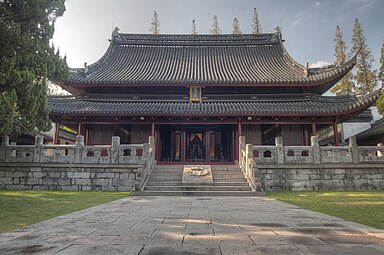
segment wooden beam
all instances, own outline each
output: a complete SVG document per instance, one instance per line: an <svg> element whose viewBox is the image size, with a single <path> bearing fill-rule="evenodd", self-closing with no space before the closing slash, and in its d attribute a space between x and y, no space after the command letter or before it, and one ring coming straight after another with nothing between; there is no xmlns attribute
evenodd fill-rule
<svg viewBox="0 0 384 255"><path fill-rule="evenodd" d="M80 120L78 123L77 131L77 135L81 135L81 132L82 124Z"/></svg>

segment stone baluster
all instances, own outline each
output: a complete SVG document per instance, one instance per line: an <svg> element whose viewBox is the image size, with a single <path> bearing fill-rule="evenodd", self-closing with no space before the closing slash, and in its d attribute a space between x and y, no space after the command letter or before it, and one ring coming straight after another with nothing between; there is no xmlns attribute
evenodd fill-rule
<svg viewBox="0 0 384 255"><path fill-rule="evenodd" d="M319 145L318 140L318 136L311 136L311 145L312 149L313 159L314 164L319 164L321 160L320 146Z"/></svg>
<svg viewBox="0 0 384 255"><path fill-rule="evenodd" d="M281 137L275 137L275 141L277 156L276 154L277 160L277 164L284 164L285 160L284 160L285 158L283 144L283 138Z"/></svg>
<svg viewBox="0 0 384 255"><path fill-rule="evenodd" d="M120 141L120 137L118 136L113 136L112 138L111 155L111 164L119 164L119 153Z"/></svg>
<svg viewBox="0 0 384 255"><path fill-rule="evenodd" d="M5 162L6 160L6 150L8 145L9 147L9 137L7 136L3 136L2 138L2 142L0 146L0 162Z"/></svg>
<svg viewBox="0 0 384 255"><path fill-rule="evenodd" d="M246 150L245 137L246 136L240 136L239 139L239 163L241 167L242 163L242 152L244 149L244 151Z"/></svg>
<svg viewBox="0 0 384 255"><path fill-rule="evenodd" d="M35 142L34 155L33 162L38 163L40 162L41 158L41 153L43 152L42 148L44 140L44 137L41 135L37 135L35 138Z"/></svg>
<svg viewBox="0 0 384 255"><path fill-rule="evenodd" d="M356 138L357 137L353 136L349 138L349 147L351 150L352 162L355 164L359 163L359 156L358 147L357 143Z"/></svg>
<svg viewBox="0 0 384 255"><path fill-rule="evenodd" d="M251 144L247 144L245 149L246 153L245 171L248 176L249 173L249 159L253 158L253 145Z"/></svg>
<svg viewBox="0 0 384 255"><path fill-rule="evenodd" d="M82 154L84 147L84 136L80 135L78 135L76 136L75 147L75 158L74 163L82 163Z"/></svg>

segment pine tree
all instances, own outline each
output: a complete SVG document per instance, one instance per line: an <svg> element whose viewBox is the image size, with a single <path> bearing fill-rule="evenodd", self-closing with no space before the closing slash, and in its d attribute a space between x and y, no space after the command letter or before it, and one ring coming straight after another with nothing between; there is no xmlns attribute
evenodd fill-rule
<svg viewBox="0 0 384 255"><path fill-rule="evenodd" d="M220 35L222 31L220 28L217 16L215 15L214 14L212 21L212 26L210 30L211 34L216 35Z"/></svg>
<svg viewBox="0 0 384 255"><path fill-rule="evenodd" d="M27 133L35 128L46 131L51 128L47 96L48 82L62 81L68 78L68 67L65 61L49 42L53 37L55 21L65 12L65 0L52 0L48 1L34 0L26 0L8 1L0 0L0 95L0 135L17 135L23 133Z"/></svg>
<svg viewBox="0 0 384 255"><path fill-rule="evenodd" d="M238 35L242 34L242 30L241 32L239 20L235 17L233 20L233 29L232 34L237 35Z"/></svg>
<svg viewBox="0 0 384 255"><path fill-rule="evenodd" d="M253 33L254 34L258 34L262 33L261 25L259 19L258 14L256 8L254 8L252 21Z"/></svg>
<svg viewBox="0 0 384 255"><path fill-rule="evenodd" d="M151 24L150 32L156 35L160 34L160 23L158 17L158 15L156 11L154 11L154 12Z"/></svg>
<svg viewBox="0 0 384 255"><path fill-rule="evenodd" d="M192 35L197 35L197 29L195 20L192 20Z"/></svg>
<svg viewBox="0 0 384 255"><path fill-rule="evenodd" d="M379 71L378 78L381 82L383 88L384 84L384 41L383 41L381 49L381 54L380 63L381 65Z"/></svg>
<svg viewBox="0 0 384 255"><path fill-rule="evenodd" d="M384 85L384 40L382 45L381 52L381 56L380 61L381 67L380 65L379 73L378 77L381 82L382 88ZM384 93L383 91L381 95L378 99L376 103L377 106L380 113L383 114L384 114Z"/></svg>
<svg viewBox="0 0 384 255"><path fill-rule="evenodd" d="M356 70L355 74L353 76L355 82L356 90L357 95L363 95L374 91L376 84L376 78L375 71L372 70L372 64L374 61L371 51L368 47L366 43L366 39L363 34L363 30L360 23L356 17L353 30L352 44L351 55L358 53L357 57Z"/></svg>
<svg viewBox="0 0 384 255"><path fill-rule="evenodd" d="M336 59L335 60L335 64L338 65L344 64L346 61L346 53L345 53L347 49L345 42L343 39L343 35L339 26L337 24L334 41L335 43L335 51L334 55ZM351 73L349 71L330 91L338 96L345 95L349 95L353 93L353 85Z"/></svg>

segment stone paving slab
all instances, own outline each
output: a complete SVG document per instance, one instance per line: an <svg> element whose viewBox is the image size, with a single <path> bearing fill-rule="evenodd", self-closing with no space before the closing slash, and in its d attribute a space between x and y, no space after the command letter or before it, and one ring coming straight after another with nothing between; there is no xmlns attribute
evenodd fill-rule
<svg viewBox="0 0 384 255"><path fill-rule="evenodd" d="M255 254L384 254L384 231L347 221L320 213L308 211L292 205L262 197L130 197L58 217L6 233L0 235L0 254L93 254L113 254L156 255L181 254L185 255L208 254L228 255Z"/></svg>

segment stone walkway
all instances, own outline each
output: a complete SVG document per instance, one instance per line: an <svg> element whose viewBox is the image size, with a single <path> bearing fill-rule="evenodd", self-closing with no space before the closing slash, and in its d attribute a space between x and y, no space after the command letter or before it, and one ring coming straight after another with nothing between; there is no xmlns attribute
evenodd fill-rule
<svg viewBox="0 0 384 255"><path fill-rule="evenodd" d="M264 197L131 197L66 215L0 235L0 254L114 254L219 254L371 254L384 254L384 231L349 222L334 217L308 211L282 202L274 201Z"/></svg>

